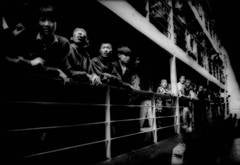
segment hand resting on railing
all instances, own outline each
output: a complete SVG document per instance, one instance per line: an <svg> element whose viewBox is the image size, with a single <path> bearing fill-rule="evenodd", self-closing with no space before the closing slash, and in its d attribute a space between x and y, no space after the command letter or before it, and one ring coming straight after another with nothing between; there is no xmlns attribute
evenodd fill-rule
<svg viewBox="0 0 240 165"><path fill-rule="evenodd" d="M46 76L47 75L51 77L55 77L55 79L60 80L62 80L64 84L69 83L70 81L69 77L64 73L61 69L54 67L45 66L45 60L40 57L37 57L31 60L29 60L21 56L19 56L15 58L10 57L6 57L6 60L9 62L17 64L22 66L29 67L34 71L41 72L46 72Z"/></svg>

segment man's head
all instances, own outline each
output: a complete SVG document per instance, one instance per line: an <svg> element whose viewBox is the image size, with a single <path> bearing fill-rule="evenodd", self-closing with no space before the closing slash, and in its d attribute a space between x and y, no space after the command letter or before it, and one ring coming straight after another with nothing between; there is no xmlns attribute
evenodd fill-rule
<svg viewBox="0 0 240 165"><path fill-rule="evenodd" d="M51 36L55 34L57 24L56 21L56 17L54 7L50 5L48 5L40 7L40 12L38 21L40 33L44 36Z"/></svg>
<svg viewBox="0 0 240 165"><path fill-rule="evenodd" d="M121 46L123 47L119 47L117 50L118 57L120 61L124 64L129 64L130 61L131 49L126 46Z"/></svg>
<svg viewBox="0 0 240 165"><path fill-rule="evenodd" d="M190 87L191 83L191 80L187 79L185 82L185 86L188 87Z"/></svg>
<svg viewBox="0 0 240 165"><path fill-rule="evenodd" d="M161 82L161 87L166 88L167 88L168 84L166 79L162 79Z"/></svg>
<svg viewBox="0 0 240 165"><path fill-rule="evenodd" d="M99 51L101 56L105 58L109 58L111 56L112 52L112 44L108 42L105 42L101 44Z"/></svg>
<svg viewBox="0 0 240 165"><path fill-rule="evenodd" d="M199 92L202 92L204 89L203 85L200 85L198 89Z"/></svg>
<svg viewBox="0 0 240 165"><path fill-rule="evenodd" d="M184 84L185 80L185 76L182 75L179 80L181 84Z"/></svg>
<svg viewBox="0 0 240 165"><path fill-rule="evenodd" d="M77 27L77 29L76 27L73 31L73 34L71 38L72 41L77 44L88 44L88 39L86 30L82 28Z"/></svg>
<svg viewBox="0 0 240 165"><path fill-rule="evenodd" d="M131 59L133 63L132 65L134 69L135 67L135 69L138 68L140 66L141 60L139 56L136 57Z"/></svg>

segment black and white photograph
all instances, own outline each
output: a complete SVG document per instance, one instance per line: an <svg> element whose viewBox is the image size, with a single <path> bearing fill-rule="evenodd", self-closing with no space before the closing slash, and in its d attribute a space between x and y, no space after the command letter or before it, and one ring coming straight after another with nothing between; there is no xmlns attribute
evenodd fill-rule
<svg viewBox="0 0 240 165"><path fill-rule="evenodd" d="M235 165L240 164L240 82L239 50L240 26L238 22L239 11L237 1L208 0L51 0L1 0L0 5L0 43L1 105L0 164L46 165L50 164L83 165L224 165Z"/></svg>

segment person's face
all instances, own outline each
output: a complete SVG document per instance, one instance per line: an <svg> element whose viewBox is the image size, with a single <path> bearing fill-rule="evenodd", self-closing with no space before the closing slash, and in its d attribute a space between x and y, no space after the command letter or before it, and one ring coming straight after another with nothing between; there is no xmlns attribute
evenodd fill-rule
<svg viewBox="0 0 240 165"><path fill-rule="evenodd" d="M74 43L81 43L86 40L87 36L86 31L82 29L76 29L73 34L73 35L72 39Z"/></svg>
<svg viewBox="0 0 240 165"><path fill-rule="evenodd" d="M50 36L54 34L56 29L56 22L53 18L45 16L41 16L43 17L40 17L39 21L40 31L44 36Z"/></svg>
<svg viewBox="0 0 240 165"><path fill-rule="evenodd" d="M125 64L128 64L130 61L130 56L127 55L123 53L118 53L118 56L121 62Z"/></svg>
<svg viewBox="0 0 240 165"><path fill-rule="evenodd" d="M185 84L188 88L189 87L191 83L190 80L186 80Z"/></svg>
<svg viewBox="0 0 240 165"><path fill-rule="evenodd" d="M135 67L138 67L140 65L140 61L141 62L139 57L137 57L134 62Z"/></svg>
<svg viewBox="0 0 240 165"><path fill-rule="evenodd" d="M103 45L102 43L99 51L101 56L107 58L105 57L109 57L112 52L112 45L109 43L103 43Z"/></svg>
<svg viewBox="0 0 240 165"><path fill-rule="evenodd" d="M186 77L182 76L180 78L180 83L184 84L183 83L185 82L185 78Z"/></svg>
<svg viewBox="0 0 240 165"><path fill-rule="evenodd" d="M167 88L167 84L168 86L167 81L168 80L163 80L161 81L161 85L163 88Z"/></svg>

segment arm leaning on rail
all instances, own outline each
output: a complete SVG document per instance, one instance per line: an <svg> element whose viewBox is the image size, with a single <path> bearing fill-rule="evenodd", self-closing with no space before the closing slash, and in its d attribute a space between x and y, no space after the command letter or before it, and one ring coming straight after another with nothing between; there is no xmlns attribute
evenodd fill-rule
<svg viewBox="0 0 240 165"><path fill-rule="evenodd" d="M62 80L63 80L64 84L70 82L70 80L66 73L65 73L60 69L59 68L46 66L44 65L45 63L44 59L40 58L42 57L37 57L31 60L25 58L21 56L19 56L15 58L11 57L7 57L5 58L8 62L16 64L23 67L26 67L35 71L41 72L45 72L50 75L55 76L56 76L57 80L58 78Z"/></svg>

